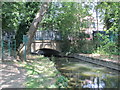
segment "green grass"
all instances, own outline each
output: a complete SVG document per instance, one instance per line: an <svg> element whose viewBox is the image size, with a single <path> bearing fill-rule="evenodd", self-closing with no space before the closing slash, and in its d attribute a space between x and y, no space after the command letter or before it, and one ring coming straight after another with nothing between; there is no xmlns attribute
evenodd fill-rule
<svg viewBox="0 0 120 90"><path fill-rule="evenodd" d="M26 69L27 73L26 83L25 84L26 88L58 88L63 87L61 88L66 87L67 87L67 78L66 78L60 74L60 73L55 67L54 62L49 60L49 58L43 57L40 56L39 59L30 60L30 61L22 63L19 63L19 65L21 65ZM59 80L63 80L62 82Z"/></svg>

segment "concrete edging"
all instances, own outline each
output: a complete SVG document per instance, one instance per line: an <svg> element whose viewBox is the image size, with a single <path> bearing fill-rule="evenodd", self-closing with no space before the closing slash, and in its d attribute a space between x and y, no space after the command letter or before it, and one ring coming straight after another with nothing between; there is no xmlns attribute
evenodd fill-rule
<svg viewBox="0 0 120 90"><path fill-rule="evenodd" d="M99 65L112 69L119 71L120 71L120 64L118 63L110 62L99 59L91 57L89 57L81 55L76 54L75 53L74 58L83 60L84 61L88 62Z"/></svg>

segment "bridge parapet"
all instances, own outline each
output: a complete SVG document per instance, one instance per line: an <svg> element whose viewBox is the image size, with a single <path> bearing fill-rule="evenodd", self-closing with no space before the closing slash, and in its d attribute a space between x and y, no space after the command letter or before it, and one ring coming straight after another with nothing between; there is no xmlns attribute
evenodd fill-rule
<svg viewBox="0 0 120 90"><path fill-rule="evenodd" d="M31 48L31 52L35 52L33 51L44 48L55 49L53 50L61 51L60 46L60 42L62 39L61 40L61 36L60 32L51 30L46 30L40 31L38 30L35 34L33 44L32 42Z"/></svg>

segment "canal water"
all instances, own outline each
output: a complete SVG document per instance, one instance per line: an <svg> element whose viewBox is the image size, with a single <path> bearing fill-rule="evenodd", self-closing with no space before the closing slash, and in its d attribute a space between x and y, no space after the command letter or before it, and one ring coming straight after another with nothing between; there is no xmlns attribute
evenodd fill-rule
<svg viewBox="0 0 120 90"><path fill-rule="evenodd" d="M71 58L67 59L69 58L56 58L55 61L57 69L66 77L68 78L68 87L73 88L73 87L76 88L99 88L97 87L102 88L119 88L120 90L120 72L110 69L106 68L107 67L100 66L86 62L85 62L81 60Z"/></svg>

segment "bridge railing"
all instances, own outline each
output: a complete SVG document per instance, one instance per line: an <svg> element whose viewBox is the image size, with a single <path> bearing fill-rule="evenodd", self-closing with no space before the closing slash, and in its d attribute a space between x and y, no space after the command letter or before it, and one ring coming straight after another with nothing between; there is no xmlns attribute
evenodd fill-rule
<svg viewBox="0 0 120 90"><path fill-rule="evenodd" d="M34 40L62 40L60 32L56 31L46 30L42 31L37 31L35 35Z"/></svg>

